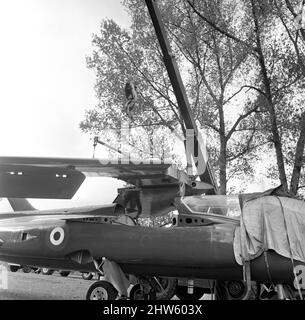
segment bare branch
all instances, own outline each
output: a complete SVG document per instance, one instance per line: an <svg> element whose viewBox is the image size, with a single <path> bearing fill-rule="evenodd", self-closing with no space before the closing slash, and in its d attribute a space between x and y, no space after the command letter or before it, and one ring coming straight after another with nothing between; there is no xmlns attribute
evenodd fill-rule
<svg viewBox="0 0 305 320"><path fill-rule="evenodd" d="M203 122L204 125L212 129L218 133L219 135L220 131L219 128L218 128L214 125L210 123L205 122L204 124Z"/></svg>
<svg viewBox="0 0 305 320"><path fill-rule="evenodd" d="M298 16L297 15L297 14L294 10L294 9L289 0L285 0L286 5L287 7L294 17Z"/></svg>
<svg viewBox="0 0 305 320"><path fill-rule="evenodd" d="M217 31L222 34L229 38L230 38L235 41L242 44L250 49L252 50L250 51L256 51L256 48L253 47L244 41L236 37L230 33L222 29L208 19L204 16L196 9L194 5L191 1L187 0L188 4L192 7L193 11L203 20L207 23Z"/></svg>
<svg viewBox="0 0 305 320"><path fill-rule="evenodd" d="M264 92L260 89L256 87L249 85L243 85L239 90L234 93L234 94L224 101L224 104L228 103L228 102L238 94L245 88L253 89L253 90L257 91L261 94L265 96L265 92ZM249 91L248 89L247 91Z"/></svg>
<svg viewBox="0 0 305 320"><path fill-rule="evenodd" d="M226 136L226 141L228 141L231 137L232 135L235 131L237 127L240 123L241 121L245 119L253 113L259 108L259 105L255 106L255 107L244 114L239 116L239 117L234 124L229 132Z"/></svg>
<svg viewBox="0 0 305 320"><path fill-rule="evenodd" d="M261 94L265 96L266 96L266 93L260 89L256 87L249 85L244 85L243 87L252 89L257 91Z"/></svg>
<svg viewBox="0 0 305 320"><path fill-rule="evenodd" d="M230 162L237 159L242 156L266 144L270 142L270 140L269 142L268 140L264 142L251 147L249 147L250 143L240 152L231 157L229 157L227 158L227 162Z"/></svg>
<svg viewBox="0 0 305 320"><path fill-rule="evenodd" d="M290 87L299 80L301 76L299 74L296 78L289 83L285 85L284 85L276 90L273 94L275 95L281 91Z"/></svg>
<svg viewBox="0 0 305 320"><path fill-rule="evenodd" d="M298 13L294 11L294 9L290 1L289 0L285 0L286 5L288 9L291 13L295 19L298 15ZM299 30L302 36L304 41L305 41L305 32L304 28L302 28ZM302 6L305 6L305 1L303 0L302 2Z"/></svg>
<svg viewBox="0 0 305 320"><path fill-rule="evenodd" d="M242 91L245 87L246 86L242 86L242 87L228 98L225 100L224 101L224 105L227 103Z"/></svg>
<svg viewBox="0 0 305 320"><path fill-rule="evenodd" d="M239 166L235 166L234 170L233 170L229 176L227 178L227 182L234 176L235 176L236 173L240 170Z"/></svg>
<svg viewBox="0 0 305 320"><path fill-rule="evenodd" d="M294 47L297 57L298 61L301 66L303 70L303 73L305 73L305 65L300 53L300 51L298 45L298 31L296 34L296 39L294 39L285 21L281 11L277 4L276 0L274 2L278 12L278 15L282 23L285 28L289 38L291 41ZM305 41L305 33L304 35L302 34ZM301 31L302 33L302 29L301 27Z"/></svg>

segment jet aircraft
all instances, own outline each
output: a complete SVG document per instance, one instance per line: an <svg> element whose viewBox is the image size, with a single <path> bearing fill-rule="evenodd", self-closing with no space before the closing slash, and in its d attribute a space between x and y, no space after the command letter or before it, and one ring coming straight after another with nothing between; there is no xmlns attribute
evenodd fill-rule
<svg viewBox="0 0 305 320"><path fill-rule="evenodd" d="M88 290L86 299L115 299L128 294L130 299L147 299L170 298L175 294L185 299L200 298L205 291L221 299L280 298L303 298L302 283L299 278L305 266L305 223L303 215L305 208L304 202L279 194L274 190L258 195L235 197L217 195L218 190L210 163L204 148L199 143L199 132L196 126L178 68L173 56L157 4L155 0L145 0L160 46L186 132L191 129L194 137L194 148L187 156L188 164L194 163L205 170L198 170L200 181L166 163L133 163L122 159L116 163L97 159L32 158L18 157L0 157L0 197L19 198L71 199L87 176L107 176L126 181L129 187L120 189L113 203L108 205L70 209L39 211L30 209L0 215L0 260L15 264L64 270L75 270L100 273L105 280L95 282ZM138 224L134 218L166 214L174 210L178 211L170 227L145 227ZM127 294L127 285L133 286Z"/></svg>
<svg viewBox="0 0 305 320"><path fill-rule="evenodd" d="M131 291L130 298L152 299L156 298L161 279L186 279L194 281L201 279L226 282L226 292L231 292L231 297L245 297L248 292L245 279L245 265L238 263L236 244L237 230L241 225L241 209L238 198L216 195L204 196L197 194L205 191L196 189L196 182L187 179L183 172L173 168L170 164L113 164L97 159L26 158L22 157L0 157L0 196L11 198L72 198L87 176L111 176L125 181L132 186L120 190L113 204L70 209L38 211L31 207L24 211L2 214L0 218L0 260L15 264L64 270L72 270L96 272L113 281L98 281L88 289L87 299L116 299L120 292L122 280L135 284L135 289ZM284 285L291 289L295 278L295 267L301 266L305 263L297 259L292 259L276 251L270 249L249 261L252 293L254 283ZM146 227L137 224L133 217L166 214L175 209L180 213L175 216L171 227ZM171 282L172 295L182 289L176 282ZM180 187L183 183L187 185L184 196L180 196ZM109 271L102 270L105 261L111 262ZM206 184L206 188L212 187Z"/></svg>

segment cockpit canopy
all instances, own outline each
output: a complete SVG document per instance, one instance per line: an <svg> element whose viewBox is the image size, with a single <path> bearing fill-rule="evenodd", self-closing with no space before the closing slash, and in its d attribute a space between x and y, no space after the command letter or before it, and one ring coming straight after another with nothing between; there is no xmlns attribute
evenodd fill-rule
<svg viewBox="0 0 305 320"><path fill-rule="evenodd" d="M199 214L212 214L224 216L232 218L239 218L241 214L241 207L240 207L238 195L197 195L193 196L188 196L181 199L181 201L192 213Z"/></svg>

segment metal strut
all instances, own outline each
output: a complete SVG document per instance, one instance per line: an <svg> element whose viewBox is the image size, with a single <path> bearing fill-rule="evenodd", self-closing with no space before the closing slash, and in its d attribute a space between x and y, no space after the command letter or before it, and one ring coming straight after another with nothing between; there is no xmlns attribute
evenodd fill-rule
<svg viewBox="0 0 305 320"><path fill-rule="evenodd" d="M105 142L104 142L99 139L100 138L96 136L95 138L94 136L94 141L93 145L94 149L93 154L93 158L95 158L95 151L97 144L103 145L104 146L126 157L129 157L129 155L125 153L118 149L117 149L110 145Z"/></svg>
<svg viewBox="0 0 305 320"><path fill-rule="evenodd" d="M185 125L186 131L194 131L194 146L191 151L191 155L195 164L197 169L200 168L199 173L200 180L205 182L213 186L213 189L209 191L209 194L215 194L218 192L218 188L212 167L205 154L204 146L200 145L198 128L197 128L190 106L180 73L174 56L171 50L169 41L166 34L166 31L163 25L161 14L157 6L157 1L153 0L145 0L162 52L165 65L174 91L177 101L179 109ZM189 158L187 155L187 159L189 162Z"/></svg>
<svg viewBox="0 0 305 320"><path fill-rule="evenodd" d="M96 269L102 277L103 275L104 277L104 272L102 268L102 267L104 263L104 258L103 258L101 263L99 264L97 260L93 259L93 262Z"/></svg>

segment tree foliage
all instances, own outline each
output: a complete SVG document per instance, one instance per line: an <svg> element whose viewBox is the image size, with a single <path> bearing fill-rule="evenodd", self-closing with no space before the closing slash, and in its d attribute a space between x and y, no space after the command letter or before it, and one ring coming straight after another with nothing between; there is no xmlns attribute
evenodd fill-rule
<svg viewBox="0 0 305 320"><path fill-rule="evenodd" d="M179 65L194 116L209 142L208 148L213 164L217 169L222 194L232 190L237 180L249 179L254 174L262 152L275 153L276 167L271 162L268 174L273 180L279 178L282 184L288 188L287 177L291 179L290 189L295 195L302 173L305 129L304 118L304 30L296 28L295 20L299 13L297 1L287 0L242 1L224 0L191 0L187 1L173 0L163 1L158 1L173 53ZM125 0L124 4L133 20L129 30L125 30L112 20L102 21L99 34L93 35L94 52L87 59L87 64L96 74L95 88L99 104L87 112L80 126L83 131L97 135L111 128L103 136L110 141L118 138L122 122L126 117L123 108L125 102L124 87L127 80L133 80L139 88L140 96L135 111L136 116L132 125L135 129L128 142L135 147L141 157L148 157L155 153L162 159L161 143L154 143L154 149L157 145L160 150L151 150L151 141L155 138L169 149L171 157L175 154L174 139L166 139L171 132L183 136L184 128L177 103L164 64L163 58L144 1L140 0Z"/></svg>

